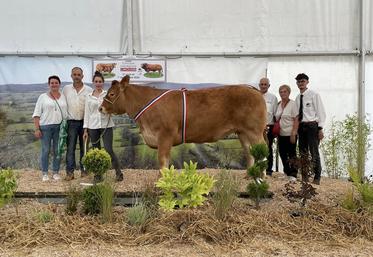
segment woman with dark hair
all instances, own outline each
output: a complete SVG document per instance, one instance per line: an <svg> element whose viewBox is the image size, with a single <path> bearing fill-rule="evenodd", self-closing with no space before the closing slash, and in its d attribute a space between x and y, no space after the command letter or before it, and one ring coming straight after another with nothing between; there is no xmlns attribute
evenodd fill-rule
<svg viewBox="0 0 373 257"><path fill-rule="evenodd" d="M52 146L53 150L53 165L52 163L53 174L52 178L55 180L60 180L59 171L61 158L57 155L60 125L60 124L67 115L67 106L65 98L60 92L60 87L61 83L58 76L53 75L48 78L48 85L49 89L47 93L41 94L38 99L32 116L34 121L35 129L35 137L41 139L41 159L42 181L49 181L48 173L50 147Z"/></svg>
<svg viewBox="0 0 373 257"><path fill-rule="evenodd" d="M94 148L101 148L101 137L103 140L104 147L111 157L112 164L116 172L116 181L123 181L123 175L121 171L118 159L113 150L113 128L115 125L110 116L102 113L98 110L107 92L103 89L104 83L104 78L101 73L96 71L92 79L94 86L93 92L88 95L85 103L84 122L83 126L84 130L83 137L85 141L89 135L91 143ZM102 180L102 177L95 176L95 181L97 182Z"/></svg>

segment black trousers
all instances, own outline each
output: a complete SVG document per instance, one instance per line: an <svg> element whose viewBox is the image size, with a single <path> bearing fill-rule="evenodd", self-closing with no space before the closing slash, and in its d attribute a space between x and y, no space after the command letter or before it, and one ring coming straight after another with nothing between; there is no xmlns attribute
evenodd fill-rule
<svg viewBox="0 0 373 257"><path fill-rule="evenodd" d="M112 165L116 172L116 174L120 174L121 173L120 166L118 159L113 150L113 128L107 128L105 132L102 137L104 146L104 149L108 152L110 156L112 161ZM106 129L88 129L88 131L91 143L93 148L101 148L100 136L104 131Z"/></svg>
<svg viewBox="0 0 373 257"><path fill-rule="evenodd" d="M298 177L297 176L297 170L295 166L291 163L291 159L295 161L296 155L296 143L292 144L290 141L290 136L279 136L278 141L279 139L279 152L283 165L284 169L284 173L288 176Z"/></svg>
<svg viewBox="0 0 373 257"><path fill-rule="evenodd" d="M75 153L77 141L79 140L80 157L79 162L81 172L85 172L84 167L82 164L82 160L84 153L83 132L84 132L83 127L83 120L69 120L67 121L68 129L67 142L66 163L66 173L70 175L74 173L74 171L76 168L76 162Z"/></svg>
<svg viewBox="0 0 373 257"><path fill-rule="evenodd" d="M301 155L309 156L310 153L312 161L313 169L315 174L314 179L320 179L321 175L321 169L322 171L319 152L319 140L318 135L319 131L317 122L310 122L308 123L300 123L298 131L299 139L299 151Z"/></svg>
<svg viewBox="0 0 373 257"><path fill-rule="evenodd" d="M267 159L268 161L268 163L266 171L267 175L272 175L273 159L273 145L274 137L272 132L273 126L274 125L268 125L267 128L267 134L268 144L269 154Z"/></svg>

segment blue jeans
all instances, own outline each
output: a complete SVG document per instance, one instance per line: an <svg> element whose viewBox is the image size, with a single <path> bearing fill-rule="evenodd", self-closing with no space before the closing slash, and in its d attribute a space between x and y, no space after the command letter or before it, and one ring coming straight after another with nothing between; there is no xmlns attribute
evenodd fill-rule
<svg viewBox="0 0 373 257"><path fill-rule="evenodd" d="M84 132L83 127L83 120L69 120L67 121L68 125L67 146L66 159L66 173L72 175L76 167L75 153L77 141L79 138L80 154L80 159L79 163L81 171L84 172L84 169L82 164L82 160L84 153L83 132Z"/></svg>
<svg viewBox="0 0 373 257"><path fill-rule="evenodd" d="M58 174L59 171L61 158L57 156L58 144L60 125L58 124L52 124L50 125L44 125L40 126L41 131L42 135L41 140L41 168L43 175L47 175L48 173L49 160L49 156L51 145L53 149L53 162L52 166L54 174Z"/></svg>

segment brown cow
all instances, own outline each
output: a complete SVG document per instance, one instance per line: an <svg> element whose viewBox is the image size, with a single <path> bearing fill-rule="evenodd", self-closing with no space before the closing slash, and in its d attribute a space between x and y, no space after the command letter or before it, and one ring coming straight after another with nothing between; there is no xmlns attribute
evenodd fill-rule
<svg viewBox="0 0 373 257"><path fill-rule="evenodd" d="M263 132L266 127L266 107L264 99L259 91L254 88L244 85L226 86L186 91L187 107L186 137L185 142L194 143L214 142L231 133L237 133L248 160L248 165L252 164L252 159L248 153L249 145L259 143L264 143ZM147 145L158 150L158 157L160 168L168 167L171 147L182 143L182 91L172 91L158 101L137 120L142 135ZM151 100L165 92L166 90L146 86L129 84L129 76L125 76L120 83L114 80L99 110L105 113L122 114L126 113L132 118Z"/></svg>
<svg viewBox="0 0 373 257"><path fill-rule="evenodd" d="M154 72L158 72L158 73L162 74L162 72L163 70L161 65L159 64L153 64L143 63L141 66L141 68L145 70L146 72L150 72L150 71Z"/></svg>

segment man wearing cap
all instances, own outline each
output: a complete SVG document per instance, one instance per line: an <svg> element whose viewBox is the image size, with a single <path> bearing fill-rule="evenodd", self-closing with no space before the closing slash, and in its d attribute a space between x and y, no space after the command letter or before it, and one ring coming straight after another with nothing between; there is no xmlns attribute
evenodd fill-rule
<svg viewBox="0 0 373 257"><path fill-rule="evenodd" d="M274 117L278 105L278 101L277 97L273 94L268 92L268 90L270 86L270 82L268 78L261 78L259 84L259 88L265 100L267 109L267 135L269 152L267 169L266 170L266 174L270 176L272 175L273 169L272 171L273 163L273 151L272 147L274 139L274 137L272 131L274 124Z"/></svg>
<svg viewBox="0 0 373 257"><path fill-rule="evenodd" d="M321 176L321 165L319 151L319 143L323 138L323 128L325 123L326 115L325 110L320 95L315 91L308 89L309 78L305 73L301 73L296 76L296 83L301 93L296 98L296 104L299 111L298 119L300 123L299 124L298 134L299 138L299 149L301 156L307 156L311 154L313 169L315 174L313 183L319 185Z"/></svg>

